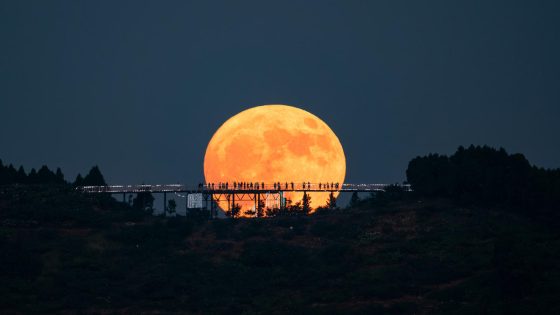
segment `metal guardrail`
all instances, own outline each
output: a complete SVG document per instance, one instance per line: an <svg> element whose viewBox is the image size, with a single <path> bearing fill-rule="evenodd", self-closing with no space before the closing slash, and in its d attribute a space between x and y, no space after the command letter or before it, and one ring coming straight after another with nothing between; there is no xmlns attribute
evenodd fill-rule
<svg viewBox="0 0 560 315"><path fill-rule="evenodd" d="M384 191L393 184L355 184L345 183L341 184L335 183L271 183L266 184L262 183L226 183L200 184L197 186L191 186L180 184L163 184L149 185L145 184L137 185L118 185L96 186L79 186L76 189L85 193L134 193L146 192L155 193L180 192L189 192L194 193L198 192L217 193L235 193L267 191L297 191L301 192L305 191L318 192L324 191L327 192L333 191L346 192L369 192ZM411 191L410 185L394 185L402 188L406 191Z"/></svg>

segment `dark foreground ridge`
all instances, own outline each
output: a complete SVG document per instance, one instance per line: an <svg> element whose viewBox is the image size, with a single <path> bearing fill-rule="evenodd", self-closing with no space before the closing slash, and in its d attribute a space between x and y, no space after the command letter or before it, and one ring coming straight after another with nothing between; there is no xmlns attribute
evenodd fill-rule
<svg viewBox="0 0 560 315"><path fill-rule="evenodd" d="M101 172L95 166L84 179L80 177L72 184L65 182L61 171L51 172L48 168L27 174L12 167L0 167L0 179L8 179L0 188L0 314L86 313L155 314L173 313L188 314L560 314L560 232L559 225L560 171L532 167L523 156L485 147L461 148L451 157L435 155L415 158L406 171L414 192L408 192L396 186L367 196L353 194L349 208L339 209L333 196L328 205L309 216L311 200L305 198L282 211L265 212L270 217L249 219L232 217L212 221L204 211L192 211L185 217L152 216L153 197L148 193L140 193L130 202L119 202L105 194L84 194L73 188L80 184L105 185Z"/></svg>
<svg viewBox="0 0 560 315"><path fill-rule="evenodd" d="M2 190L0 197L0 246L2 253L0 264L0 313L106 313L117 312L127 314L147 313L324 314L504 314L559 313L560 307L557 297L560 292L560 232L543 223L500 208L466 207L444 199L423 199L393 200L384 196L354 202L353 208L309 216L279 216L275 218L207 220L194 217L155 217L110 199L89 199L66 188L20 187Z"/></svg>

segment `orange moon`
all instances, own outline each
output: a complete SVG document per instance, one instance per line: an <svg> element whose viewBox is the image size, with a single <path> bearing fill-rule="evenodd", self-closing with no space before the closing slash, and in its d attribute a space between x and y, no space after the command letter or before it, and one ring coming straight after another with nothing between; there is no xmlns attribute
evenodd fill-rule
<svg viewBox="0 0 560 315"><path fill-rule="evenodd" d="M295 107L284 105L264 105L251 108L241 112L227 120L214 134L207 147L204 160L204 175L207 183L255 182L269 184L280 182L283 187L286 182L299 184L303 182L320 183L344 183L346 168L346 160L342 146L338 138L328 125L315 115ZM328 198L328 193L310 192L312 208L325 205ZM304 194L300 192L287 192L283 196L295 203L301 200ZM240 203L242 210L253 208L252 202L246 204ZM227 209L227 201L221 201L218 205L223 209Z"/></svg>

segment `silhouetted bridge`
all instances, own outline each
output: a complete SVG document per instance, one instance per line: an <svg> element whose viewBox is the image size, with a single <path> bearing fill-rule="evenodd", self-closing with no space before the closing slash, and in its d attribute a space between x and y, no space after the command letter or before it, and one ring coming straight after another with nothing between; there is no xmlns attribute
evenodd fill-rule
<svg viewBox="0 0 560 315"><path fill-rule="evenodd" d="M339 192L343 193L354 192L368 192L372 193L385 191L389 186L397 186L406 191L411 191L410 185L386 184L312 183L308 182L304 183L283 182L271 183L255 182L249 183L243 182L227 183L210 183L191 186L179 184L147 185L145 184L135 185L82 186L75 188L79 191L90 194L122 194L125 203L127 194L150 193L162 193L164 198L164 210L167 209L167 193L184 194L179 196L187 199L185 205L188 212L189 208L209 209L212 216L215 216L216 202L227 201L229 210L238 201L253 201L256 208L262 197L281 208L285 205L284 192Z"/></svg>

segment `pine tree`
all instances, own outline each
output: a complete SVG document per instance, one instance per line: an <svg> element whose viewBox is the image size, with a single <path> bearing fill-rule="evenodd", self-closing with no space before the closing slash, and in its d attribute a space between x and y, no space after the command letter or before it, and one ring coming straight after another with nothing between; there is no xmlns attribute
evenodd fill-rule
<svg viewBox="0 0 560 315"><path fill-rule="evenodd" d="M173 199L172 199L168 201L167 214L171 215L169 216L174 216L176 214L176 210L177 204L175 200Z"/></svg>
<svg viewBox="0 0 560 315"><path fill-rule="evenodd" d="M360 199L357 192L353 192L351 198L349 205L349 208L353 208L357 207L360 202Z"/></svg>
<svg viewBox="0 0 560 315"><path fill-rule="evenodd" d="M37 184L38 177L37 174L36 170L33 168L32 168L28 176L28 183L31 184Z"/></svg>
<svg viewBox="0 0 560 315"><path fill-rule="evenodd" d="M133 199L133 208L151 213L153 213L153 206L154 198L150 192L138 192L136 198Z"/></svg>
<svg viewBox="0 0 560 315"><path fill-rule="evenodd" d="M304 194L303 196L301 205L302 213L305 215L309 214L311 210L311 198L304 190Z"/></svg>
<svg viewBox="0 0 560 315"><path fill-rule="evenodd" d="M23 167L24 166L20 166L17 172L17 177L16 182L22 184L26 184L27 182L27 175Z"/></svg>
<svg viewBox="0 0 560 315"><path fill-rule="evenodd" d="M0 160L0 185L7 184L6 172L5 168L1 159Z"/></svg>
<svg viewBox="0 0 560 315"><path fill-rule="evenodd" d="M263 217L265 214L265 204L263 200L259 200L258 203L257 207L256 212L257 217Z"/></svg>
<svg viewBox="0 0 560 315"><path fill-rule="evenodd" d="M82 176L80 175L82 174L78 174L73 184L74 187L83 186L84 186L83 181L84 183L84 180Z"/></svg>
<svg viewBox="0 0 560 315"><path fill-rule="evenodd" d="M103 176L98 166L94 166L85 177L83 181L83 185L88 186L103 186L107 185Z"/></svg>
<svg viewBox="0 0 560 315"><path fill-rule="evenodd" d="M55 176L56 176L57 183L62 184L66 184L66 182L64 178L64 175L59 167L56 170Z"/></svg>
<svg viewBox="0 0 560 315"><path fill-rule="evenodd" d="M8 184L12 184L16 181L17 177L17 171L12 164L10 164L7 169L7 182Z"/></svg>
<svg viewBox="0 0 560 315"><path fill-rule="evenodd" d="M46 184L53 183L55 180L55 176L53 172L45 165L43 165L39 170L37 173L37 183L42 184Z"/></svg>
<svg viewBox="0 0 560 315"><path fill-rule="evenodd" d="M337 209L336 197L335 197L333 192L332 191L329 195L329 199L327 201L326 207L331 210Z"/></svg>

